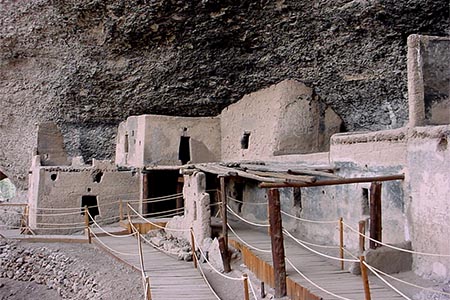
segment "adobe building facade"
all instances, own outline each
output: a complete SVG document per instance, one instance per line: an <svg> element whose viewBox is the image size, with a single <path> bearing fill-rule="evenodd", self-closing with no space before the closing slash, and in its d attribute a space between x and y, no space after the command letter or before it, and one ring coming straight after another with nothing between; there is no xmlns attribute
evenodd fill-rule
<svg viewBox="0 0 450 300"><path fill-rule="evenodd" d="M30 221L33 228L39 228L39 224L57 222L38 215L40 208L80 207L94 195L99 206L119 200L139 199L138 207L145 215L156 208L144 205L145 199L183 192L184 214L173 218L167 226L185 228L195 225L199 240L211 236L211 206L218 198L208 190L217 188L217 175L195 168L203 163L220 162L271 164L280 168L290 168L294 166L326 166L335 170L334 175L346 178L401 174L405 174L405 180L384 182L382 186L383 242L391 244L410 242L413 251L449 254L450 242L447 237L450 232L449 203L450 187L449 183L450 151L448 144L450 134L449 73L449 39L411 36L408 43L408 71L410 123L404 128L374 132L341 133L341 119L314 95L313 90L299 81L288 80L246 96L240 101L223 110L220 116L205 118L193 118L147 115L130 117L118 126L115 163L96 162L91 166L82 165L58 152L62 149L47 149L43 146L33 161L30 177ZM347 224L357 228L358 222L369 218L368 195L369 183L333 186L280 189L282 209L298 217L314 220L338 220L341 216ZM229 196L240 200L242 204L230 203L231 208L243 217L258 222L267 222L267 206L253 204L267 201L266 191L259 188L257 181L230 179L227 190ZM319 243L338 244L339 234L335 227L305 223L283 216L283 226L297 235ZM450 279L450 262L448 258L413 255L413 269L419 274L439 280ZM345 230L346 245L349 250L358 249L358 236ZM117 205L110 209L100 209L98 219L117 215ZM73 217L74 222L81 221L83 217L79 214ZM99 172L103 174L97 183ZM436 78L436 84L429 78Z"/></svg>

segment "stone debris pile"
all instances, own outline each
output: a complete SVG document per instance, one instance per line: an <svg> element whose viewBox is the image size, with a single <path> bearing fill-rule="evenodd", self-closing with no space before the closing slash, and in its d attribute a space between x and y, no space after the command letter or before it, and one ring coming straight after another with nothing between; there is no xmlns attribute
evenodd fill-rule
<svg viewBox="0 0 450 300"><path fill-rule="evenodd" d="M51 250L45 247L35 248L25 248L12 241L0 240L0 278L7 278L20 281L34 281L39 284L45 285L50 289L56 290L61 297L65 299L102 299L99 286L96 280L87 269L83 268L78 260L67 256L58 250Z"/></svg>
<svg viewBox="0 0 450 300"><path fill-rule="evenodd" d="M192 261L192 256L191 245L187 241L173 237L168 235L162 230L153 230L148 232L145 237L152 245L156 247L165 252L177 257L180 260L188 261Z"/></svg>

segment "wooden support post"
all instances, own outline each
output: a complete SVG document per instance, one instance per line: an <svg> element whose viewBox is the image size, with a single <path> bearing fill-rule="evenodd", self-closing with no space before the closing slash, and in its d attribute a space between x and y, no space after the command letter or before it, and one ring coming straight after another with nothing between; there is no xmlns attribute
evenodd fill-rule
<svg viewBox="0 0 450 300"><path fill-rule="evenodd" d="M287 292L285 259L284 246L282 227L282 222L279 191L278 189L268 189L269 213L269 217L271 241L272 257L273 260L275 289L275 298L280 298L286 296Z"/></svg>
<svg viewBox="0 0 450 300"><path fill-rule="evenodd" d="M152 300L150 285L150 279L148 276L145 278L146 284L146 300Z"/></svg>
<svg viewBox="0 0 450 300"><path fill-rule="evenodd" d="M224 271L225 272L227 273L231 271L230 262L230 257L227 252L226 250L225 243L225 238L222 236L220 236L218 240L219 244L219 248L221 255L223 263Z"/></svg>
<svg viewBox="0 0 450 300"><path fill-rule="evenodd" d="M231 270L231 266L229 257L230 255L228 247L228 229L227 222L228 224L227 217L227 201L226 188L225 177L221 176L220 179L220 188L221 200L222 222L222 236L224 240L224 242L223 255L227 257L227 259L223 260L224 264L224 271L226 272L230 272ZM222 249L221 252L222 254Z"/></svg>
<svg viewBox="0 0 450 300"><path fill-rule="evenodd" d="M132 232L132 227L131 214L130 203L127 203L127 212L128 224L127 228L128 226L128 232L130 235L133 231Z"/></svg>
<svg viewBox="0 0 450 300"><path fill-rule="evenodd" d="M361 274L363 282L364 289L365 295L365 300L371 300L371 296L369 283L368 278L367 269L364 263L364 256L360 256L360 262Z"/></svg>
<svg viewBox="0 0 450 300"><path fill-rule="evenodd" d="M137 239L139 255L140 260L141 272L144 273L145 273L145 269L143 253L142 247L141 238L139 231L137 231Z"/></svg>
<svg viewBox="0 0 450 300"><path fill-rule="evenodd" d="M365 249L365 230L366 222L365 220L361 220L360 222L359 220L359 234L360 232L359 239L359 251L361 254L364 253Z"/></svg>
<svg viewBox="0 0 450 300"><path fill-rule="evenodd" d="M150 204L147 199L149 198L149 174L147 173L143 173L142 184L142 193L141 212L143 216L147 216L145 215L151 211L149 209L150 205Z"/></svg>
<svg viewBox="0 0 450 300"><path fill-rule="evenodd" d="M263 281L261 281L260 288L261 294L261 298L265 298L266 296L265 289L265 285Z"/></svg>
<svg viewBox="0 0 450 300"><path fill-rule="evenodd" d="M373 239L382 242L382 224L381 201L381 195L382 187L381 182L372 182L370 188L370 237ZM371 249L375 249L381 245L371 240L369 244Z"/></svg>
<svg viewBox="0 0 450 300"><path fill-rule="evenodd" d="M191 242L192 254L194 266L197 270L197 265L198 263L196 253L196 248L194 234L192 227L190 229Z"/></svg>
<svg viewBox="0 0 450 300"><path fill-rule="evenodd" d="M344 234L343 219L344 218L340 217L339 222L340 241L340 256L341 260L340 262L341 266L341 270L344 270Z"/></svg>
<svg viewBox="0 0 450 300"><path fill-rule="evenodd" d="M248 279L248 275L244 273L243 276L244 293L244 300L249 300L249 292Z"/></svg>
<svg viewBox="0 0 450 300"><path fill-rule="evenodd" d="M177 180L177 184L176 193L178 194L183 193L184 178L183 176L179 176ZM184 207L184 200L182 195L176 198L176 209L180 209ZM178 211L177 212L178 215L182 215L185 213Z"/></svg>
<svg viewBox="0 0 450 300"><path fill-rule="evenodd" d="M123 204L122 200L119 200L119 220L122 221L123 219Z"/></svg>

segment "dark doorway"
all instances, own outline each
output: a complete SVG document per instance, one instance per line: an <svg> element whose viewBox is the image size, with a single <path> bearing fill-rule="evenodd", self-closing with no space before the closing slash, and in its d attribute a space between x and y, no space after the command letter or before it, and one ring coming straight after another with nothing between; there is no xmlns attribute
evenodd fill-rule
<svg viewBox="0 0 450 300"><path fill-rule="evenodd" d="M84 215L85 213L85 209L86 205L88 207L88 211L90 215L89 220L90 223L94 223L93 222L92 218L95 218L96 215L99 215L99 211L98 207L97 196L88 195L84 195L81 199L81 208L82 206L81 214Z"/></svg>
<svg viewBox="0 0 450 300"><path fill-rule="evenodd" d="M155 171L150 171L144 174L147 178L147 196L144 192L144 197L151 200L144 202L144 215L150 217L156 217L175 213L175 211L169 211L177 208L177 199L178 201L178 205L183 204L182 208L185 204L175 197L171 197L167 200L159 199L152 199L156 198L168 196L173 196L180 192L179 185L180 185L179 180L180 175L178 170L159 170Z"/></svg>
<svg viewBox="0 0 450 300"><path fill-rule="evenodd" d="M186 136L182 136L180 137L179 152L179 159L183 165L187 163L191 160L190 153L190 137Z"/></svg>

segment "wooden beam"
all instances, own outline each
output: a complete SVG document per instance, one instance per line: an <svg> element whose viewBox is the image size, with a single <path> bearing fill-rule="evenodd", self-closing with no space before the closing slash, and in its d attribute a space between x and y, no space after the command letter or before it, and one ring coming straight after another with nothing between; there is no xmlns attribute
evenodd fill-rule
<svg viewBox="0 0 450 300"><path fill-rule="evenodd" d="M151 204L147 201L144 200L149 198L149 187L148 189L149 183L149 173L142 173L143 178L142 181L142 195L143 201L145 201L142 206L142 210L141 212L144 216L148 213L150 212L149 208Z"/></svg>
<svg viewBox="0 0 450 300"><path fill-rule="evenodd" d="M278 189L269 189L268 192L270 233L271 237L271 244L274 273L273 271L275 286L275 298L280 298L286 296L287 292L285 259L284 246L282 227L282 222L279 191Z"/></svg>
<svg viewBox="0 0 450 300"><path fill-rule="evenodd" d="M345 178L340 179L322 180L317 181L313 183L274 183L266 181L260 184L259 187L264 188L272 188L295 187L313 187L320 186L337 185L357 183L380 181L404 180L404 174L400 174L398 175L394 175L371 177Z"/></svg>
<svg viewBox="0 0 450 300"><path fill-rule="evenodd" d="M382 186L381 182L372 182L370 189L370 237L378 241L382 242L382 227L381 198ZM371 240L369 244L370 249L375 249L381 245Z"/></svg>
<svg viewBox="0 0 450 300"><path fill-rule="evenodd" d="M270 177L284 179L287 181L307 182L311 183L316 181L316 179L314 176L296 175L285 173L278 172L258 171L252 170L248 170L245 172L252 174L265 177Z"/></svg>
<svg viewBox="0 0 450 300"><path fill-rule="evenodd" d="M227 201L226 188L225 177L221 176L220 178L219 176L220 184L220 196L221 200L222 218L222 229L223 245L223 249L220 250L222 255L223 260L224 270L226 272L230 272L231 270L230 260L229 258L230 254L228 250L228 229L227 222L228 224L227 217Z"/></svg>
<svg viewBox="0 0 450 300"><path fill-rule="evenodd" d="M228 248L226 245L224 236L220 236L218 240L219 244L219 249L220 251L223 264L224 272L228 273L229 272L231 271L230 260L230 256L228 253Z"/></svg>

